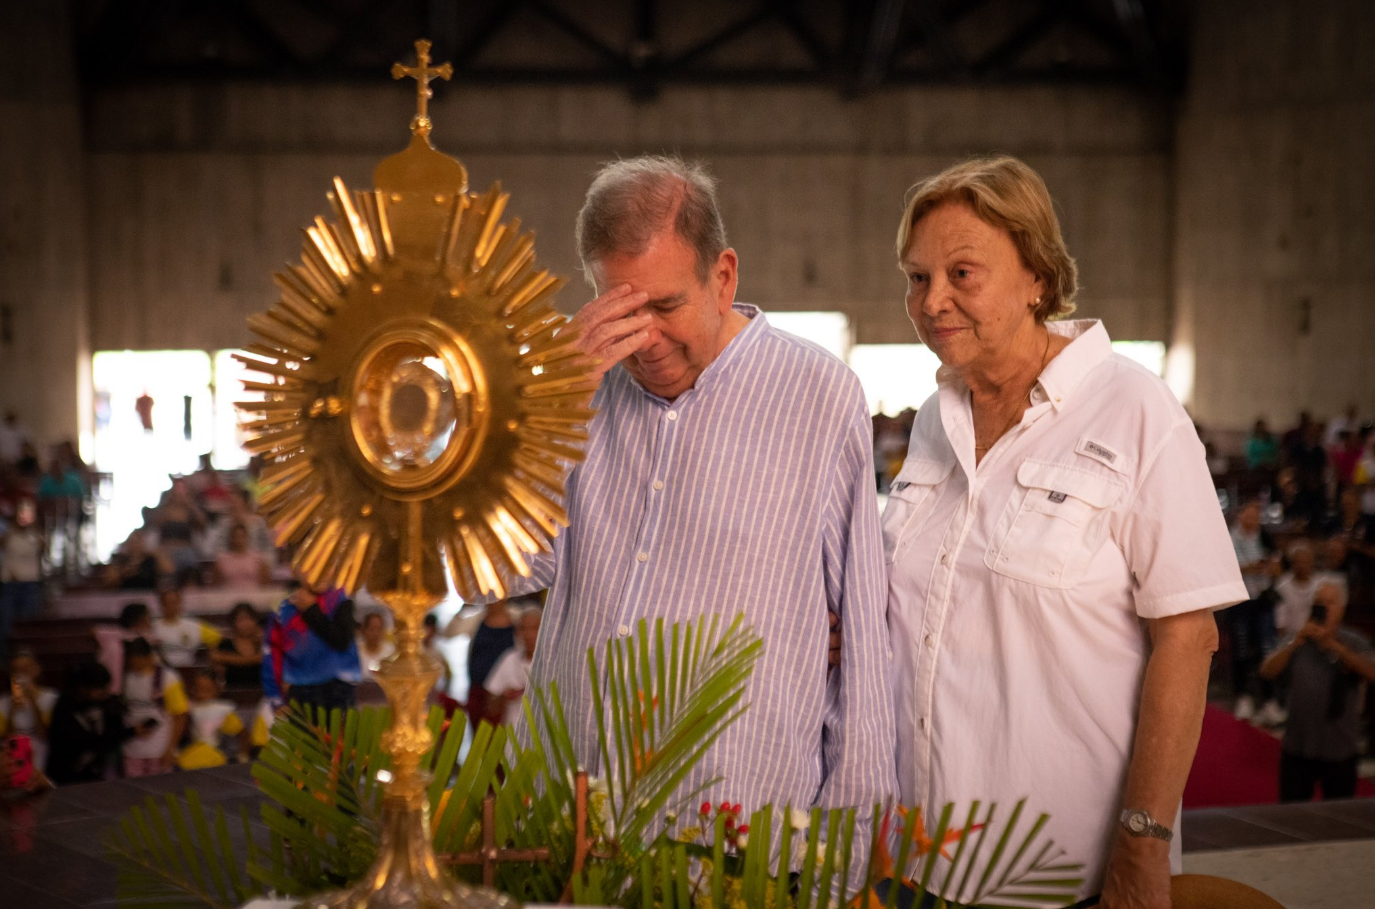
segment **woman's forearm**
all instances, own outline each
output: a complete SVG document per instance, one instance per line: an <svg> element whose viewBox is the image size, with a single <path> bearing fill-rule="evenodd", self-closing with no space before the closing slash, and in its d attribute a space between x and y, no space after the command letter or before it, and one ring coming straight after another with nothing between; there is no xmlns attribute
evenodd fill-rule
<svg viewBox="0 0 1375 909"><path fill-rule="evenodd" d="M1135 743L1129 768L1123 808L1143 808L1166 826L1172 825L1194 757L1200 734L1212 654L1217 648L1216 625L1211 612L1207 610L1154 620L1150 623L1153 648L1144 678Z"/></svg>

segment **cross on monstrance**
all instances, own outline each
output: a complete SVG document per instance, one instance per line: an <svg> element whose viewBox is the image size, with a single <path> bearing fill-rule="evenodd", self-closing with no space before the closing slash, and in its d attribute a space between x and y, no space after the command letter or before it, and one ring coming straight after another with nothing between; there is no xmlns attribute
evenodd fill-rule
<svg viewBox="0 0 1375 909"><path fill-rule="evenodd" d="M415 42L417 65L413 67L406 66L401 63L394 63L391 72L394 79L409 77L415 79L417 84L417 115L412 121L412 130L428 134L431 124L428 115L428 101L434 94L428 83L435 78L450 80L454 68L447 62L430 68L430 41L422 39Z"/></svg>

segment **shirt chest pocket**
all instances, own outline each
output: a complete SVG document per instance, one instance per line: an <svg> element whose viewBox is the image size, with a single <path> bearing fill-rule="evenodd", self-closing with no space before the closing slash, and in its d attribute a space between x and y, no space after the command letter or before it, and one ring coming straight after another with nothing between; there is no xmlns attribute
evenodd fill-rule
<svg viewBox="0 0 1375 909"><path fill-rule="evenodd" d="M908 458L892 485L882 519L885 561L892 564L905 545L909 544L934 507L940 488L953 469L954 463Z"/></svg>
<svg viewBox="0 0 1375 909"><path fill-rule="evenodd" d="M1017 483L1002 518L992 533L984 564L1000 574L1037 585L1062 589L1074 586L1083 575L1106 530L1109 509L1120 500L1125 486L1118 481L1071 466L1028 460L1018 468Z"/></svg>

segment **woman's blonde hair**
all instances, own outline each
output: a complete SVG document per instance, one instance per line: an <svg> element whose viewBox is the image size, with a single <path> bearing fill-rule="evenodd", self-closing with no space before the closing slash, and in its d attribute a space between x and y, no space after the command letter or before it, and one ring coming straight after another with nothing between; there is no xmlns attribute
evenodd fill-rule
<svg viewBox="0 0 1375 909"><path fill-rule="evenodd" d="M905 254L916 223L935 207L947 202L966 203L981 220L1008 233L1026 266L1042 281L1043 293L1034 314L1038 322L1066 316L1075 310L1074 298L1077 291L1077 268L1065 245L1050 196L1041 177L1022 161L1011 156L987 156L968 159L916 184L908 191L904 214L897 233L896 250L899 260Z"/></svg>

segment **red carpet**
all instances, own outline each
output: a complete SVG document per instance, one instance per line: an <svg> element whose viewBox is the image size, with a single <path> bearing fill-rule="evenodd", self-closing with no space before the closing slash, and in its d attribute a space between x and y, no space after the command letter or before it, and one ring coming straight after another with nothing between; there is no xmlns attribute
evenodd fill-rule
<svg viewBox="0 0 1375 909"><path fill-rule="evenodd" d="M1277 803L1278 799L1278 769L1281 743L1271 735L1235 718L1228 713L1210 705L1206 708L1199 747L1184 793L1184 808L1196 808ZM1358 785L1357 796L1375 796L1375 784L1363 778Z"/></svg>

